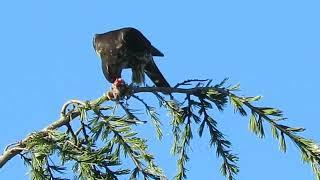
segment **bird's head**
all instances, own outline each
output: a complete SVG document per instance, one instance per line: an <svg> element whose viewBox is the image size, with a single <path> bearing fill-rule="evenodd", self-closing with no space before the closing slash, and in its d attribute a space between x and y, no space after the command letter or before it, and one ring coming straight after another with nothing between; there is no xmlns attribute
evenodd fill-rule
<svg viewBox="0 0 320 180"><path fill-rule="evenodd" d="M93 47L95 51L97 54L98 55L100 56L101 52L99 45L98 43L97 45L97 39L99 35L97 34L95 34L93 38L92 44L93 42Z"/></svg>

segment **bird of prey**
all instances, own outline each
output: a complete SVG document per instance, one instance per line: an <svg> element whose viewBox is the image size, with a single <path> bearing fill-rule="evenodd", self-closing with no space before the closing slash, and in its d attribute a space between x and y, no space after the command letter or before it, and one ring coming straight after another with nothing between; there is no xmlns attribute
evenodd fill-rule
<svg viewBox="0 0 320 180"><path fill-rule="evenodd" d="M169 83L165 79L153 60L153 56L165 56L160 51L153 46L150 42L141 32L134 28L128 27L100 34L95 34L93 41L93 45L96 52L100 57L102 62L102 67L103 73L105 77L109 82L114 83L117 79L121 78L121 73L123 69L130 68L132 69L132 82L136 84L143 84L145 81L145 73L150 78L157 87L170 87Z"/></svg>

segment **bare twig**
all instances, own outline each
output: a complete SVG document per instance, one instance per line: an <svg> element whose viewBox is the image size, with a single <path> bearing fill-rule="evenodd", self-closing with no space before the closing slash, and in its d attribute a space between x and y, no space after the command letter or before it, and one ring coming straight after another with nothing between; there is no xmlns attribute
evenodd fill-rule
<svg viewBox="0 0 320 180"><path fill-rule="evenodd" d="M174 87L174 88L178 88L180 86L184 86L191 85L192 82L197 82L197 83L201 82L205 82L209 80L210 79L203 79L205 80L197 79L188 79L190 80L186 80L180 83L177 83Z"/></svg>
<svg viewBox="0 0 320 180"><path fill-rule="evenodd" d="M136 88L132 88L129 92L129 95L132 94L144 92L160 92L165 94L168 93L179 93L183 94L196 95L196 96L209 90L213 90L223 94L229 95L229 91L228 90L224 88L206 87L185 88L180 88L162 87L134 87Z"/></svg>
<svg viewBox="0 0 320 180"><path fill-rule="evenodd" d="M4 150L5 151L6 151L10 148L19 144L21 142L13 142L15 143L11 143L6 146Z"/></svg>
<svg viewBox="0 0 320 180"><path fill-rule="evenodd" d="M63 106L62 105L61 112L62 117L64 115L65 116L66 115L67 107L72 104L75 104L80 105L84 107L86 104L84 102L77 100L71 100L67 101Z"/></svg>

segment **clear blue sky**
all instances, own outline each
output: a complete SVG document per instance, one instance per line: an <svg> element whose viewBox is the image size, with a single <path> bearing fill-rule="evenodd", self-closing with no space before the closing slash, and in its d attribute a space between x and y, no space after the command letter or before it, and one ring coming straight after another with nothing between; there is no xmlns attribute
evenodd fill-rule
<svg viewBox="0 0 320 180"><path fill-rule="evenodd" d="M126 26L132 26L140 29L166 56L156 59L159 67L168 80L172 84L191 78L211 78L217 81L230 77L230 84L241 83L243 91L238 94L265 96L261 104L281 108L289 119L287 124L294 126L303 126L307 128L306 136L320 141L319 109L320 41L320 1L277 0L261 1L248 0L236 1L173 1L166 0L154 2L144 0L119 3L105 0L93 1L76 0L62 1L43 1L37 0L21 1L13 0L0 2L0 63L0 101L1 126L0 137L0 148L2 149L8 144L23 138L30 132L41 129L58 118L60 107L67 100L75 98L85 100L97 98L109 87L102 74L100 67L100 61L93 51L91 39L94 33L99 33ZM311 180L313 175L309 165L302 164L298 150L292 143L288 143L288 152L284 154L280 152L276 141L272 139L269 130L265 139L261 140L248 131L248 119L234 114L230 107L223 114L219 113L215 115L221 129L233 143L233 151L240 156L240 172L236 179L245 180L261 180L278 179ZM216 159L214 151L208 148L207 139L192 142L191 160L188 164L189 179L224 179L219 172L220 159ZM169 130L161 143L153 143L152 151L158 156L157 162L162 165L169 177L173 177L176 169L174 160L169 153L170 135ZM0 179L28 179L27 170L18 156L0 170ZM162 113L163 125L168 126L169 118ZM155 131L151 129L142 133L152 136Z"/></svg>

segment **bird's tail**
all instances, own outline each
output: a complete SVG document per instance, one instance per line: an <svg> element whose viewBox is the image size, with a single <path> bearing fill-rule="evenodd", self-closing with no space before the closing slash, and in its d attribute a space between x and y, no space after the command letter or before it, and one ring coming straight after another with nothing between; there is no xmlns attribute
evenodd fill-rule
<svg viewBox="0 0 320 180"><path fill-rule="evenodd" d="M162 57L165 55L163 53L153 46L151 44L151 52L152 56L158 56Z"/></svg>
<svg viewBox="0 0 320 180"><path fill-rule="evenodd" d="M170 87L170 85L164 77L158 68L153 60L152 59L145 67L145 72L147 75L154 83L157 87Z"/></svg>

